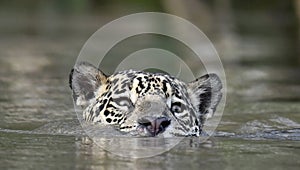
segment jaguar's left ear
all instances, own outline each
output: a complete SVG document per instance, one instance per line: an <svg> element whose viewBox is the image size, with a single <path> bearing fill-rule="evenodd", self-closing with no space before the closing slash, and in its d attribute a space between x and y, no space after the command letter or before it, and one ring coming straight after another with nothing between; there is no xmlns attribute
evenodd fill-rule
<svg viewBox="0 0 300 170"><path fill-rule="evenodd" d="M93 99L94 99L99 88L107 83L107 76L103 73L97 68L91 64L86 62L80 62L75 65L70 74L69 79L70 88L72 89L73 94L73 98L75 102L76 105L84 107L90 104Z"/></svg>
<svg viewBox="0 0 300 170"><path fill-rule="evenodd" d="M217 75L212 73L213 74L207 74L187 84L188 92L191 99L191 101L193 105L197 110L199 114L199 117L203 124L203 116L206 117L211 117L215 111L222 97L222 93L221 91L222 87L222 83L220 79Z"/></svg>

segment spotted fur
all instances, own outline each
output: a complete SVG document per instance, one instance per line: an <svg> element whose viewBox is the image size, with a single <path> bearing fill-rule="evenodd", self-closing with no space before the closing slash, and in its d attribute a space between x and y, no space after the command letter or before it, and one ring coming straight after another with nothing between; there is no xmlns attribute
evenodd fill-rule
<svg viewBox="0 0 300 170"><path fill-rule="evenodd" d="M201 77L190 83L185 83L176 78L166 74L129 70L119 72L112 75L108 76L92 65L86 62L82 62L75 65L70 75L70 86L72 90L75 104L84 108L83 117L85 121L110 125L117 125L119 131L130 134L134 136L162 136L166 137L177 136L199 136L206 118L214 113L222 95L221 91L222 87L221 81L216 74L208 74Z"/></svg>

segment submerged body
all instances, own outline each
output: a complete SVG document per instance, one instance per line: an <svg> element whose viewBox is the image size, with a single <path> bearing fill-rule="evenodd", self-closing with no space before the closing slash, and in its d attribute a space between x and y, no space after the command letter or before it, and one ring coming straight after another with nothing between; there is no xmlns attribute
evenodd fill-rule
<svg viewBox="0 0 300 170"><path fill-rule="evenodd" d="M221 90L222 86L221 82L217 75L213 74L208 74L201 77L190 83L185 83L176 78L166 74L156 73L151 73L131 70L123 71L107 76L95 67L88 63L82 62L76 64L70 75L70 86L73 92L73 96L75 104L84 108L83 117L85 121L107 125L114 125L121 132L128 133L134 136L161 136L165 137L180 136L199 136L206 118L213 114L222 96Z"/></svg>

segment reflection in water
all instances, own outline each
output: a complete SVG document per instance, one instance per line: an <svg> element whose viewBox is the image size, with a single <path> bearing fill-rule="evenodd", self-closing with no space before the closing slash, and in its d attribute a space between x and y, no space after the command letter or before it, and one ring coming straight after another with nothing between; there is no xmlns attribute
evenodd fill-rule
<svg viewBox="0 0 300 170"><path fill-rule="evenodd" d="M183 138L137 138L123 137L101 138L97 138L93 137L92 140L94 144L116 155L124 157L139 158L143 158L152 157L163 153L168 151L178 144Z"/></svg>
<svg viewBox="0 0 300 170"><path fill-rule="evenodd" d="M77 161L77 162L81 168L82 166L79 162L83 160L87 160L91 163L84 165L84 168L89 169L96 169L102 167L110 169L159 169L181 169L183 168L194 169L198 167L217 168L222 168L224 164L221 157L216 153L216 148L213 147L211 141L200 145L198 140L188 138L183 140L180 144L170 151L160 155L153 157L140 159L136 159L125 157L120 157L113 154L107 152L103 150L93 143L87 142L89 144L86 144L83 142L77 144L78 149L80 150ZM196 150L198 155L194 155L190 158L190 154L195 152ZM207 155L205 159L201 159L203 155ZM82 140L86 142L85 138Z"/></svg>

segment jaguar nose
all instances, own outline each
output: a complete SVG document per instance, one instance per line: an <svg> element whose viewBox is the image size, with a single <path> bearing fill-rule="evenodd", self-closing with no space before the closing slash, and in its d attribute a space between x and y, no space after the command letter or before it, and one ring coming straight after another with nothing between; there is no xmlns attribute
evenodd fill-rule
<svg viewBox="0 0 300 170"><path fill-rule="evenodd" d="M140 125L147 129L147 130L152 136L156 136L158 134L162 132L170 125L171 121L171 120L165 117L161 117L157 118L153 117L144 117L140 119L139 118L138 122Z"/></svg>

